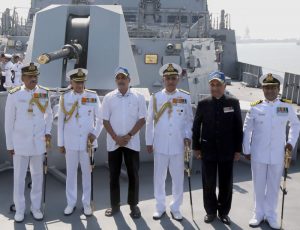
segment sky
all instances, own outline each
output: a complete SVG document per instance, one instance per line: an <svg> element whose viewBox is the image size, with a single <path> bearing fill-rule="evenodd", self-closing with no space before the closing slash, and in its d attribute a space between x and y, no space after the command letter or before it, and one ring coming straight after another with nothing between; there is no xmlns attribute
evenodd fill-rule
<svg viewBox="0 0 300 230"><path fill-rule="evenodd" d="M249 29L251 38L277 39L288 38L300 38L300 0L208 0L208 5L210 13L218 13L221 9L225 9L231 16L231 27L236 30L236 34L244 37L247 26Z"/></svg>
<svg viewBox="0 0 300 230"><path fill-rule="evenodd" d="M208 0L209 12L218 14L223 9L231 15L231 27L236 30L236 35L244 37L247 26L249 29L251 38L277 39L288 38L300 38L300 0L223 0ZM30 0L0 0L0 12L3 12L7 8L13 8L13 6L21 7L17 9L20 15L26 17L30 4Z"/></svg>

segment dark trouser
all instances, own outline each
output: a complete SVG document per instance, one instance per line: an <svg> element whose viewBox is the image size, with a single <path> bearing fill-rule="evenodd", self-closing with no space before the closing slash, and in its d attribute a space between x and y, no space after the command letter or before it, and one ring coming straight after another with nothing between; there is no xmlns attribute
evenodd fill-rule
<svg viewBox="0 0 300 230"><path fill-rule="evenodd" d="M126 165L129 182L128 191L128 197L127 201L129 205L133 206L138 204L139 192L139 177L138 173L139 167L139 152L130 149L125 147L120 147L114 151L108 152L108 159L110 175L110 193L111 205L112 207L120 205L120 185L119 180L122 162L124 156L125 165Z"/></svg>
<svg viewBox="0 0 300 230"><path fill-rule="evenodd" d="M203 200L205 209L207 214L216 214L218 209L219 215L228 215L231 207L232 198L233 178L233 161L226 161L222 162L202 160L202 172L203 194ZM218 173L218 181L219 193L217 198L216 191L217 171Z"/></svg>

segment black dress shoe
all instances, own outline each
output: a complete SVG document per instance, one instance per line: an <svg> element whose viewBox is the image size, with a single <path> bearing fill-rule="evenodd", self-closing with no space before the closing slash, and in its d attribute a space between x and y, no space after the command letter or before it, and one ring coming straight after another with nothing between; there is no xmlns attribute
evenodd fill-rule
<svg viewBox="0 0 300 230"><path fill-rule="evenodd" d="M213 222L216 216L215 214L207 214L204 218L204 222L206 223L210 223Z"/></svg>
<svg viewBox="0 0 300 230"><path fill-rule="evenodd" d="M219 215L219 218L224 224L229 225L231 224L231 221L228 215Z"/></svg>
<svg viewBox="0 0 300 230"><path fill-rule="evenodd" d="M130 206L131 211L130 216L135 219L137 219L141 217L141 213L139 207L137 206Z"/></svg>

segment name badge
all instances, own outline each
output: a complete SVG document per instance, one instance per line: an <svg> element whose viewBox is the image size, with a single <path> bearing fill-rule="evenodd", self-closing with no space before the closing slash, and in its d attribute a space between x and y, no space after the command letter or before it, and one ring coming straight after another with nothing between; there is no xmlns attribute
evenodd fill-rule
<svg viewBox="0 0 300 230"><path fill-rule="evenodd" d="M234 108L232 107L224 107L223 109L224 113L227 113L234 112Z"/></svg>
<svg viewBox="0 0 300 230"><path fill-rule="evenodd" d="M288 115L288 108L286 107L277 107L277 115L281 116L285 116Z"/></svg>

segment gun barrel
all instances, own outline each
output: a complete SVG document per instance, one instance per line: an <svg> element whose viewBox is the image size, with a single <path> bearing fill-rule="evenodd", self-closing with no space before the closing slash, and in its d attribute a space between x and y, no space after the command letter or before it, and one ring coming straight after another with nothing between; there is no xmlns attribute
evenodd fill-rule
<svg viewBox="0 0 300 230"><path fill-rule="evenodd" d="M80 44L76 43L71 43L73 44L69 44L65 45L62 49L52 52L46 53L44 53L37 58L39 64L46 64L52 61L63 58L70 58L68 59L74 58L78 59L82 51L82 48Z"/></svg>
<svg viewBox="0 0 300 230"><path fill-rule="evenodd" d="M68 57L70 55L71 51L71 50L67 48L63 48L63 49L56 51L48 53L45 53L39 56L38 59L38 63L41 64L46 64L52 61L62 58Z"/></svg>

